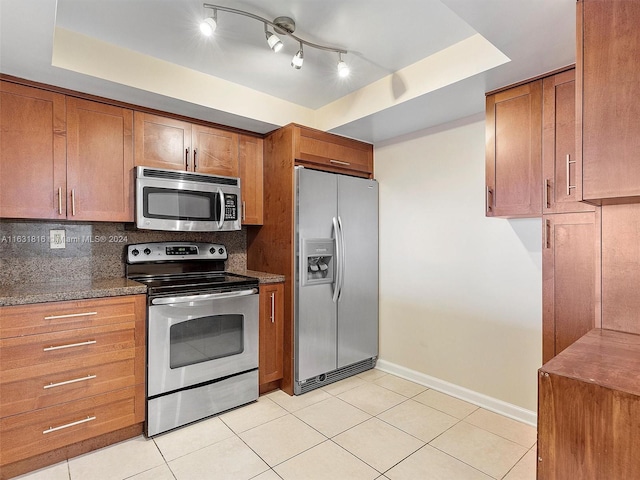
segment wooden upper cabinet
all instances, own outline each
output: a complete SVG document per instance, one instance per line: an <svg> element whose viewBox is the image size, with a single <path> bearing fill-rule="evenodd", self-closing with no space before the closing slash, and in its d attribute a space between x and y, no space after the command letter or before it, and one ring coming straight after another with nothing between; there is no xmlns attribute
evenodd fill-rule
<svg viewBox="0 0 640 480"><path fill-rule="evenodd" d="M543 219L543 364L548 361L592 329L600 326L600 212L592 212L545 215Z"/></svg>
<svg viewBox="0 0 640 480"><path fill-rule="evenodd" d="M307 165L312 168L340 173L344 173L367 178L373 178L373 149L372 145L362 142L298 125L293 125L293 133L294 157L297 164Z"/></svg>
<svg viewBox="0 0 640 480"><path fill-rule="evenodd" d="M0 82L0 217L9 218L23 218L66 219L66 119L64 95L7 82Z"/></svg>
<svg viewBox="0 0 640 480"><path fill-rule="evenodd" d="M169 169L186 170L193 170L191 143L191 137L192 127L191 123L170 118L136 111L134 115L135 123L135 165Z"/></svg>
<svg viewBox="0 0 640 480"><path fill-rule="evenodd" d="M227 131L199 125L192 125L193 167L193 171L202 173L236 177L238 176L238 135Z"/></svg>
<svg viewBox="0 0 640 480"><path fill-rule="evenodd" d="M578 146L582 148L583 180L583 199L595 203L640 202L640 186L640 71L638 64L640 53L640 2L625 0L580 0L578 4L577 53L578 111L580 124Z"/></svg>
<svg viewBox="0 0 640 480"><path fill-rule="evenodd" d="M542 79L486 96L486 178L485 205L486 215L492 217L533 217L540 216L542 212L541 158L542 136Z"/></svg>
<svg viewBox="0 0 640 480"><path fill-rule="evenodd" d="M133 221L133 114L131 110L90 101L67 97L67 124L68 128L67 141L67 219L74 220L108 221L129 222Z"/></svg>
<svg viewBox="0 0 640 480"><path fill-rule="evenodd" d="M238 152L238 157L239 175L241 182L242 214L242 224L255 225L263 225L263 139L244 135L239 135Z"/></svg>
<svg viewBox="0 0 640 480"><path fill-rule="evenodd" d="M596 207L586 203L582 203L581 162L576 160L575 81L575 70L571 69L543 79L543 143L542 158L543 192L543 214L554 213L589 211L594 211Z"/></svg>

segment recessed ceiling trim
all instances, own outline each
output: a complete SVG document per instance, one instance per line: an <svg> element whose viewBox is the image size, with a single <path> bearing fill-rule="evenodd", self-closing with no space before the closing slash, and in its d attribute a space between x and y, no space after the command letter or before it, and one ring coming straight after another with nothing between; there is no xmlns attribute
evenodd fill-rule
<svg viewBox="0 0 640 480"><path fill-rule="evenodd" d="M293 122L315 126L315 110L209 75L105 42L56 26L54 33L52 65L61 68L203 106L277 125L283 125Z"/></svg>
<svg viewBox="0 0 640 480"><path fill-rule="evenodd" d="M481 73L510 61L508 57L494 46L479 33L457 43L337 100L317 110L318 128L327 131L434 91Z"/></svg>

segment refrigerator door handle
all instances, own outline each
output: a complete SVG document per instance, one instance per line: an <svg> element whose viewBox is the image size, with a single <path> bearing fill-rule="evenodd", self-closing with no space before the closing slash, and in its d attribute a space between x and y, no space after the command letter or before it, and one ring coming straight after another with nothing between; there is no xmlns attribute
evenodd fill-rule
<svg viewBox="0 0 640 480"><path fill-rule="evenodd" d="M341 269L340 267L342 259L340 239L340 229L337 217L333 217L332 219L335 238L335 242L336 246L335 251L335 274L333 295L332 299L334 303L337 303L340 292L340 288L341 278L340 280Z"/></svg>
<svg viewBox="0 0 640 480"><path fill-rule="evenodd" d="M344 232L343 230L341 218L339 215L337 221L339 229L339 240L340 244L339 255L339 261L338 266L340 269L339 281L338 296L338 301L340 301L344 284L344 279L346 263L345 246Z"/></svg>

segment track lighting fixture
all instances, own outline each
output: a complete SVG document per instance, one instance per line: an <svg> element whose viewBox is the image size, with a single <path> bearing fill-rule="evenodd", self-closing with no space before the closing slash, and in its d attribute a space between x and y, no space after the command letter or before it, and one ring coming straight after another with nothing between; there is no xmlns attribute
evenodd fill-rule
<svg viewBox="0 0 640 480"><path fill-rule="evenodd" d="M276 53L280 51L283 47L283 44L279 37L273 33L267 30L267 25L265 22L264 26L267 42L270 48Z"/></svg>
<svg viewBox="0 0 640 480"><path fill-rule="evenodd" d="M291 66L296 69L300 69L302 66L304 60L303 55L303 46L301 42L300 44L300 48L298 52L296 53L291 62Z"/></svg>
<svg viewBox="0 0 640 480"><path fill-rule="evenodd" d="M349 76L350 72L350 70L347 64L342 59L342 55L339 51L338 53L338 57L337 70L339 76L343 78L345 78Z"/></svg>
<svg viewBox="0 0 640 480"><path fill-rule="evenodd" d="M213 12L212 16L207 17L203 19L203 20L200 24L200 30L204 36L211 36L214 32L217 26L217 10L213 8Z"/></svg>
<svg viewBox="0 0 640 480"><path fill-rule="evenodd" d="M341 77L349 76L350 70L346 62L342 59L342 55L348 53L346 50L329 46L321 45L304 40L293 34L295 30L295 22L292 18L283 16L276 18L272 21L251 13L228 7L208 4L204 3L203 8L213 10L213 15L206 17L200 25L201 32L207 36L211 36L215 30L217 25L217 10L249 17L264 24L264 31L268 46L275 52L279 52L283 47L283 43L276 33L268 31L268 26L272 27L277 33L291 38L299 43L299 49L291 61L291 66L296 69L300 69L303 65L304 57L303 46L336 53L338 54L337 74Z"/></svg>

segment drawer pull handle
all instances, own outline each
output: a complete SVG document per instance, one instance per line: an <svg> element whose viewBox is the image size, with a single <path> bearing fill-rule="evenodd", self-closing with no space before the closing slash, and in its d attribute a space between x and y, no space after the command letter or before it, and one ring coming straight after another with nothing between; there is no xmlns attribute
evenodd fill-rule
<svg viewBox="0 0 640 480"><path fill-rule="evenodd" d="M42 350L46 352L50 351L63 349L76 347L89 345L94 344L98 343L97 342L96 340L91 340L87 341L78 343L55 346L46 347Z"/></svg>
<svg viewBox="0 0 640 480"><path fill-rule="evenodd" d="M46 320L50 320L68 318L80 317L84 316L97 315L98 312L87 312L85 313L80 313L72 314L60 315L48 316L44 318Z"/></svg>
<svg viewBox="0 0 640 480"><path fill-rule="evenodd" d="M51 433L60 430L64 429L84 423L86 423L94 420L97 418L94 416L89 416L84 419L79 420L71 423L55 427L51 427L48 429L43 431L42 433L45 434Z"/></svg>
<svg viewBox="0 0 640 480"><path fill-rule="evenodd" d="M352 164L348 162L346 162L335 160L330 160L330 163L336 164L340 165L349 166Z"/></svg>
<svg viewBox="0 0 640 480"><path fill-rule="evenodd" d="M74 383L85 381L96 378L95 374L91 375L91 374L84 377L82 377L74 379L56 383L51 383L42 387L45 389L47 389Z"/></svg>

